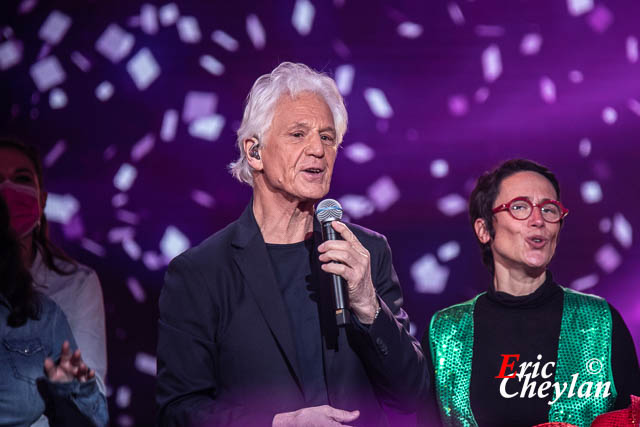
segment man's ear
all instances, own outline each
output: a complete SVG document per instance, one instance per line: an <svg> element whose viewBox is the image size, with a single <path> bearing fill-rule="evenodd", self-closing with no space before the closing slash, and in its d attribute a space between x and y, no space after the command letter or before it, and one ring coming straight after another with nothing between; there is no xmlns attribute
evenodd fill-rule
<svg viewBox="0 0 640 427"><path fill-rule="evenodd" d="M259 171L263 170L263 165L258 141L254 138L249 138L244 140L244 149L245 155L250 166L255 170Z"/></svg>
<svg viewBox="0 0 640 427"><path fill-rule="evenodd" d="M487 228L485 220L481 218L477 218L474 223L474 229L477 237L480 242L484 244L488 243L491 239L490 233Z"/></svg>

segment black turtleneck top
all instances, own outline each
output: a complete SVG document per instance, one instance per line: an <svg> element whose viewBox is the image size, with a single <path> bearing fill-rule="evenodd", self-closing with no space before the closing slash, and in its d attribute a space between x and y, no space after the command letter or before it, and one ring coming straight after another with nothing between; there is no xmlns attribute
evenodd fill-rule
<svg viewBox="0 0 640 427"><path fill-rule="evenodd" d="M474 336L470 390L470 398L472 411L479 426L501 427L531 426L548 421L549 405L550 398L520 397L505 398L500 393L500 384L502 380L497 378L504 360L503 354L519 354L519 361L511 357L508 362L515 362L513 366L517 371L521 362L539 362L539 370L548 362L554 362L553 368L550 364L546 372L554 374L561 326L564 293L547 271L545 282L534 293L524 296L517 296L495 291L493 286L477 299L474 312ZM640 370L632 338L619 313L609 304L612 317L612 371L618 396L615 405L615 410L630 406L630 394L640 395ZM434 389L419 416L419 424L429 426L440 425ZM521 393L523 383L516 378L507 382L506 393ZM421 342L434 379L434 374L427 332ZM534 380L539 387L540 381L554 381L553 375L546 380L539 376ZM514 371L508 368L506 376ZM549 392L553 399L553 388Z"/></svg>

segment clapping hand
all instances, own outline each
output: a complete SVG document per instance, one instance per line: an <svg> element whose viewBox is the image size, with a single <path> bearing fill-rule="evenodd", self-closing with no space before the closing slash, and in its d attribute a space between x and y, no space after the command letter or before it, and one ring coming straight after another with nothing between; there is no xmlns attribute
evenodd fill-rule
<svg viewBox="0 0 640 427"><path fill-rule="evenodd" d="M60 359L57 364L50 358L46 358L44 365L45 371L49 380L53 382L62 382L60 383L71 382L74 378L81 382L85 382L95 377L95 371L88 368L82 359L81 353L79 349L72 352L68 341L65 341L62 346Z"/></svg>

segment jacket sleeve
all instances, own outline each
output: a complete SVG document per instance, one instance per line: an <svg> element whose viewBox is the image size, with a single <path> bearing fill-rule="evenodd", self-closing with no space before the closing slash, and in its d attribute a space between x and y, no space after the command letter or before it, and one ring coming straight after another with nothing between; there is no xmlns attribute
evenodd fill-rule
<svg viewBox="0 0 640 427"><path fill-rule="evenodd" d="M362 360L379 397L388 405L407 412L414 412L427 393L430 381L426 360L419 343L409 332L409 317L402 308L403 300L402 292L397 275L393 267L391 252L386 239L382 238L375 259L372 255L372 277L381 308L380 312L369 328L356 325L350 329L360 342L356 349ZM354 324L357 323L356 316L351 316Z"/></svg>
<svg viewBox="0 0 640 427"><path fill-rule="evenodd" d="M76 380L64 383L60 382L53 382L44 377L39 380L38 387L43 391L47 398L47 408L45 412L51 426L65 426L69 425L80 426L108 426L108 412L105 396L100 392L96 378L82 383ZM59 358L64 340L69 341L72 350L78 348L64 313L56 305L51 324L53 336L51 353L48 355L56 362Z"/></svg>
<svg viewBox="0 0 640 427"><path fill-rule="evenodd" d="M250 408L233 405L219 398L220 391L216 373L221 368L217 360L216 333L218 326L218 319L215 301L210 294L211 278L207 279L194 267L186 253L171 261L165 277L165 284L160 295L159 306L160 317L158 326L157 371L157 387L156 402L158 406L158 425L165 426L270 425L275 414L265 413L258 413Z"/></svg>

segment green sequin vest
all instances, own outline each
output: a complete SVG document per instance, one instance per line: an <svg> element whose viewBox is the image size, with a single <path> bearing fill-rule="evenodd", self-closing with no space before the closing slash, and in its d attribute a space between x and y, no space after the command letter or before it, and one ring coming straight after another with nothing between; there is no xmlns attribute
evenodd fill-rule
<svg viewBox="0 0 640 427"><path fill-rule="evenodd" d="M596 416L612 409L617 395L611 370L611 335L612 323L610 310L605 300L596 296L583 294L563 287L564 294L563 312L554 381L560 385L567 384L563 394L550 407L548 422L567 422L580 427L589 426ZM470 404L470 386L474 331L473 314L476 301L481 294L471 300L439 311L432 317L429 332L431 356L434 364L436 393L442 421L447 426L477 426ZM585 397L587 387L583 387L582 397L578 397L579 386L586 381L593 382L589 397ZM596 398L596 385L610 383L609 396L604 397L604 388ZM572 380L575 384L573 397L568 397ZM552 398L556 397L552 387ZM486 373L493 376L498 373Z"/></svg>

